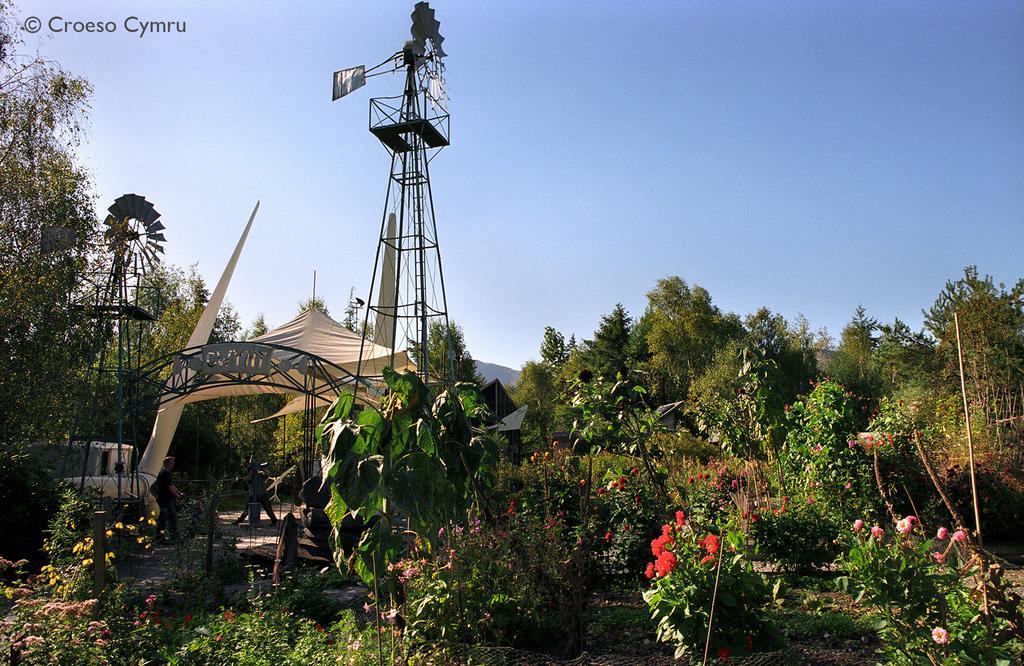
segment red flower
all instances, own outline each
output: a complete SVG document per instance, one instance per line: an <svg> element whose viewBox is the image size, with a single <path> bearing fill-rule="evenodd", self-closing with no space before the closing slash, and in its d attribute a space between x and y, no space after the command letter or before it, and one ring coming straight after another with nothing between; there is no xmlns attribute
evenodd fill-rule
<svg viewBox="0 0 1024 666"><path fill-rule="evenodd" d="M674 543L674 540L671 534L664 534L658 537L651 542L651 549L652 553L655 557L659 557L666 551L666 547Z"/></svg>
<svg viewBox="0 0 1024 666"><path fill-rule="evenodd" d="M509 503L509 505L506 512L508 516L515 516L516 512L516 502L513 498Z"/></svg>
<svg viewBox="0 0 1024 666"><path fill-rule="evenodd" d="M186 614L183 621L186 625L187 624L191 622L193 618L192 614Z"/></svg>
<svg viewBox="0 0 1024 666"><path fill-rule="evenodd" d="M693 483L695 482L695 478L692 476L690 476L688 480L688 482L692 484Z"/></svg>
<svg viewBox="0 0 1024 666"><path fill-rule="evenodd" d="M677 563L677 558L672 552L666 550L659 555L654 565L658 576L662 577L666 576L673 571Z"/></svg>
<svg viewBox="0 0 1024 666"><path fill-rule="evenodd" d="M728 662L731 657L731 653L730 649L726 647L718 648L717 655L720 660L724 662Z"/></svg>
<svg viewBox="0 0 1024 666"><path fill-rule="evenodd" d="M636 475L640 472L639 471L638 467L635 466L631 468L630 473L632 475Z"/></svg>
<svg viewBox="0 0 1024 666"><path fill-rule="evenodd" d="M720 541L718 536L713 534L709 534L698 543L705 548L710 555L717 553L720 547Z"/></svg>
<svg viewBox="0 0 1024 666"><path fill-rule="evenodd" d="M607 491L605 487L600 487L599 489L598 487L597 493L600 495L604 495L606 492Z"/></svg>
<svg viewBox="0 0 1024 666"><path fill-rule="evenodd" d="M745 638L747 651L753 653L753 637L751 634L747 634Z"/></svg>
<svg viewBox="0 0 1024 666"><path fill-rule="evenodd" d="M684 511L680 510L676 510L675 517L676 525L681 528L685 525L686 520Z"/></svg>
<svg viewBox="0 0 1024 666"><path fill-rule="evenodd" d="M323 626L318 623L314 623L314 628L319 632L324 633L325 631L323 627Z"/></svg>
<svg viewBox="0 0 1024 666"><path fill-rule="evenodd" d="M649 562L646 567L645 574L646 578L653 579L655 575L655 565L653 562Z"/></svg>
<svg viewBox="0 0 1024 666"><path fill-rule="evenodd" d="M712 555L707 555L700 561L700 565L702 565L706 564L710 562L712 563L715 561L715 557Z"/></svg>
<svg viewBox="0 0 1024 666"><path fill-rule="evenodd" d="M606 531L605 538L604 536L606 542L610 542L612 538L613 535L611 530L607 530L609 531Z"/></svg>

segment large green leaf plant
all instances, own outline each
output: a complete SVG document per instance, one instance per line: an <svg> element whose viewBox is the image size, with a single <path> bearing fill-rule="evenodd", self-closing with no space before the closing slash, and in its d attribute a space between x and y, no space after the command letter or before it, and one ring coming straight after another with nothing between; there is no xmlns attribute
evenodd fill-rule
<svg viewBox="0 0 1024 666"><path fill-rule="evenodd" d="M493 418L476 387L467 383L445 388L434 397L431 391L414 373L384 369L384 382L389 389L376 406L357 407L352 394L341 395L330 408L316 431L326 460L324 483L330 487L331 499L325 510L333 526L336 563L341 567L350 562L353 570L370 587L402 556L406 527L430 545L443 525L465 519L470 509L483 509L498 455L498 440L484 428ZM350 561L341 547L340 530L349 517L365 524Z"/></svg>

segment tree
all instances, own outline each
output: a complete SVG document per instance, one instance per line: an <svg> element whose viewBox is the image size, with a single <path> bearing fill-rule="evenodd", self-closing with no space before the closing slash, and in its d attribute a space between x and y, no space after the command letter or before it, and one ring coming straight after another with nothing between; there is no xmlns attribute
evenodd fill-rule
<svg viewBox="0 0 1024 666"><path fill-rule="evenodd" d="M858 306L852 319L842 331L839 345L828 364L827 371L832 379L842 384L859 396L872 401L880 397L881 385L881 378L873 361L872 355L878 344L878 339L873 333L879 329L879 322L873 318L868 317L863 306Z"/></svg>
<svg viewBox="0 0 1024 666"><path fill-rule="evenodd" d="M543 337L540 349L541 360L551 368L558 369L564 364L568 357L569 351L566 347L565 340L562 334L550 326L545 326Z"/></svg>
<svg viewBox="0 0 1024 666"><path fill-rule="evenodd" d="M302 314L311 310L317 310L329 316L329 311L326 305L326 301L320 297L313 296L311 298L298 302L298 314Z"/></svg>
<svg viewBox="0 0 1024 666"><path fill-rule="evenodd" d="M588 358L595 373L609 380L614 380L619 373L624 377L629 375L632 320L620 302L608 315L603 316L591 343Z"/></svg>
<svg viewBox="0 0 1024 666"><path fill-rule="evenodd" d="M91 346L89 322L69 305L69 296L78 278L89 269L99 231L93 211L93 195L87 170L78 164L74 152L91 89L85 80L73 76L48 59L17 53L22 44L10 1L0 0L0 217L0 349L0 438L62 439L71 428L77 376L84 370ZM47 230L66 230L72 242L44 247Z"/></svg>
<svg viewBox="0 0 1024 666"><path fill-rule="evenodd" d="M476 362L466 347L462 328L454 322L449 322L446 332L445 323L435 320L430 323L428 331L428 362L431 374L429 378L430 382L440 381L445 383L466 382L481 384L484 378L477 372ZM413 359L419 359L418 345L413 342L410 346L410 354ZM455 376L451 377L452 366L455 371Z"/></svg>
<svg viewBox="0 0 1024 666"><path fill-rule="evenodd" d="M555 412L559 394L553 369L548 363L533 361L529 361L523 365L512 397L517 405L528 407L522 429L523 441L527 449L541 449L547 445L555 428Z"/></svg>
<svg viewBox="0 0 1024 666"><path fill-rule="evenodd" d="M677 401L686 398L691 383L711 365L718 350L728 342L742 337L744 329L737 315L723 312L713 304L710 294L700 286L689 287L681 278L673 276L659 280L655 288L648 295L648 311L644 316L650 320L643 325L649 328L647 344L651 359L646 363L654 396L661 402Z"/></svg>
<svg viewBox="0 0 1024 666"><path fill-rule="evenodd" d="M949 281L932 306L925 313L925 328L938 340L937 349L947 381L956 384L959 373L954 313L959 317L964 366L967 377L969 398L975 405L991 405L1008 395L1019 395L1024 373L1024 278L1008 290L1004 284L995 284L991 276L980 277L976 266L965 267L963 277L955 281Z"/></svg>
<svg viewBox="0 0 1024 666"><path fill-rule="evenodd" d="M359 307L355 295L355 287L351 287L348 303L344 311L345 315L342 324L346 329L352 332L357 332L359 325L358 319L359 311Z"/></svg>

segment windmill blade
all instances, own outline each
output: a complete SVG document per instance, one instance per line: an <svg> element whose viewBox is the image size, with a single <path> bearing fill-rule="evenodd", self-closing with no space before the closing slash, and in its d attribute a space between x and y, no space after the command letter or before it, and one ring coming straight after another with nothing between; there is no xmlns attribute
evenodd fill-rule
<svg viewBox="0 0 1024 666"><path fill-rule="evenodd" d="M158 232L164 230L165 226L161 222L157 221L153 221L146 224L147 232Z"/></svg>
<svg viewBox="0 0 1024 666"><path fill-rule="evenodd" d="M155 242L149 242L147 246L158 252L162 254L163 254L164 250L160 245Z"/></svg>
<svg viewBox="0 0 1024 666"><path fill-rule="evenodd" d="M149 233L148 238L152 241L157 241L164 242L167 240L162 233Z"/></svg>

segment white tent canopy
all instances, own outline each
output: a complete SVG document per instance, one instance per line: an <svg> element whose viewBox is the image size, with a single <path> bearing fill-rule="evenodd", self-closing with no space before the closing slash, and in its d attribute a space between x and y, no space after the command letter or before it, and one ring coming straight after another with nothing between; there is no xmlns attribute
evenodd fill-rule
<svg viewBox="0 0 1024 666"><path fill-rule="evenodd" d="M392 350L362 338L321 311L308 309L292 320L264 334L241 344L272 345L296 350L274 349L273 354L275 364L294 364L294 369L287 371L297 386L302 386L303 368L302 362L308 356L314 356L338 367L319 366L334 378L345 382L346 388L354 385L346 375L379 376L385 367L393 367L399 371L416 368L405 351L396 352L392 360ZM183 404L230 396L298 393L285 387L258 383L228 382L213 382L208 386L165 401L164 406L170 403ZM306 396L300 395L272 416L279 416L304 409ZM317 407L330 403L321 393L316 399ZM186 368L179 373L189 373ZM363 359L360 367L361 350Z"/></svg>

